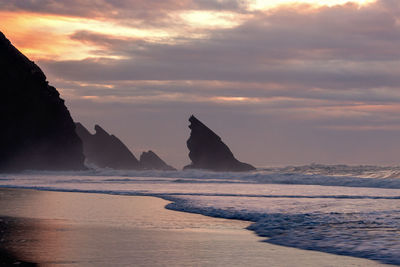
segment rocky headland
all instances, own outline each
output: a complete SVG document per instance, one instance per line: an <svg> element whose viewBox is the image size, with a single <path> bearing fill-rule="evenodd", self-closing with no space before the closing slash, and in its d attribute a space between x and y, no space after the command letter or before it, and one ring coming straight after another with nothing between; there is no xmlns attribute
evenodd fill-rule
<svg viewBox="0 0 400 267"><path fill-rule="evenodd" d="M78 170L84 168L84 158L81 141L75 132L75 126L68 110L56 89L49 85L45 75L39 67L16 49L0 31L0 122L1 126L0 137L0 171L17 171L30 169L35 170Z"/></svg>

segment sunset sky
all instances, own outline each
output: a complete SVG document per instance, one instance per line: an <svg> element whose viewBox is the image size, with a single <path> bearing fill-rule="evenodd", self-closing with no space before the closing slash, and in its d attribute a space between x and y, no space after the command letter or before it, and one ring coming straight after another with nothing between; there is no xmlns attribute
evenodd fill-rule
<svg viewBox="0 0 400 267"><path fill-rule="evenodd" d="M124 141L137 157L144 150L152 149L169 163L179 168L189 163L186 141L189 137L188 118L192 113L220 135L238 159L259 166L318 163L337 164L400 164L400 0L358 1L326 0L285 1L281 0L61 0L0 0L0 29L15 46L42 68L51 84L59 90L75 121L80 121L91 130L98 124Z"/></svg>

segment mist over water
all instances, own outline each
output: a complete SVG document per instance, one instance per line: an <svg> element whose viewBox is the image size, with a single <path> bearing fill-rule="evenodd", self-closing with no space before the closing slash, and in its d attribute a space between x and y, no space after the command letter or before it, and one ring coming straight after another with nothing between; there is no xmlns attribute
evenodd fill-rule
<svg viewBox="0 0 400 267"><path fill-rule="evenodd" d="M47 190L102 193L124 195L144 195L155 196L174 201L166 208L218 217L247 220L254 222L249 228L261 236L269 237L267 242L282 245L378 260L385 263L400 264L400 167L374 166L319 165L314 164L305 166L293 166L278 168L263 168L253 172L237 173L219 173L196 170L163 172L159 171L129 171L105 169L95 169L77 172L27 172L20 174L0 174L0 187L29 188Z"/></svg>

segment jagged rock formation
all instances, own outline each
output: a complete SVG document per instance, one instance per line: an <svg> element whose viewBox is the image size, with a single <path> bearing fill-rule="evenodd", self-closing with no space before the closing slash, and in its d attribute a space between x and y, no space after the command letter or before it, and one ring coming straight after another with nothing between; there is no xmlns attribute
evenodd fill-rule
<svg viewBox="0 0 400 267"><path fill-rule="evenodd" d="M140 163L144 169L151 170L168 170L172 171L177 170L171 166L166 164L161 158L152 151L151 150L147 152L143 152L140 157Z"/></svg>
<svg viewBox="0 0 400 267"><path fill-rule="evenodd" d="M138 161L131 151L127 148L123 142L115 136L109 134L102 128L98 125L95 125L96 134L92 134L81 124L76 122L76 132L83 142L84 152L88 164L93 164L99 167L105 168L106 167L116 169L152 170L176 170L176 169L168 165L152 151L145 152L144 151L140 157L140 161Z"/></svg>
<svg viewBox="0 0 400 267"><path fill-rule="evenodd" d="M82 144L75 132L75 126L70 114L56 89L48 84L46 77L41 69L16 49L0 31L0 123L1 127L0 136L0 171L16 171L29 169L44 170L64 170L83 169L84 157L82 151Z"/></svg>
<svg viewBox="0 0 400 267"><path fill-rule="evenodd" d="M189 150L189 157L192 162L192 164L185 166L184 169L205 169L215 171L250 171L255 169L252 165L240 162L234 156L226 144L222 142L221 138L196 118L193 115L189 118L191 133L190 137L187 141L187 146Z"/></svg>
<svg viewBox="0 0 400 267"><path fill-rule="evenodd" d="M93 164L99 167L106 167L116 169L133 169L137 170L142 169L139 162L129 149L125 146L123 142L115 136L109 134L103 129L99 125L95 125L95 129L96 133L92 135L82 124L76 122L76 131L80 138L82 139L85 157L88 164Z"/></svg>

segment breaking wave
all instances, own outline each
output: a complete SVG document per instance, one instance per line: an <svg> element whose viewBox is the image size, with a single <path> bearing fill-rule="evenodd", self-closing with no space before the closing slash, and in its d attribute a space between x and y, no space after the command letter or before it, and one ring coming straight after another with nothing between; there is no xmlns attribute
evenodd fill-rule
<svg viewBox="0 0 400 267"><path fill-rule="evenodd" d="M253 172L241 173L224 172L220 173L198 170L172 171L134 171L128 170L94 169L76 172L42 172L32 171L16 174L0 174L0 187L27 188L42 190L148 196L156 196L172 201L166 208L175 210L231 219L247 220L253 222L249 229L264 237L268 237L267 242L281 245L373 259L381 262L400 265L400 177L400 167L329 165L312 164L304 166L293 166L278 168L263 168Z"/></svg>
<svg viewBox="0 0 400 267"><path fill-rule="evenodd" d="M310 164L302 166L291 166L276 168L261 168L252 172L216 172L201 170L167 171L145 171L125 170L103 169L92 169L84 171L58 172L29 171L22 174L31 175L39 174L77 176L82 176L93 177L89 182L95 181L97 176L106 176L110 177L106 182L137 182L139 177L145 178L148 182L150 177L155 181L171 178L175 178L177 183L210 183L214 182L239 183L281 184L294 184L311 185L334 186L359 187L382 188L395 188L400 189L400 166L376 166L362 165L358 166ZM128 177L136 177L132 180Z"/></svg>

